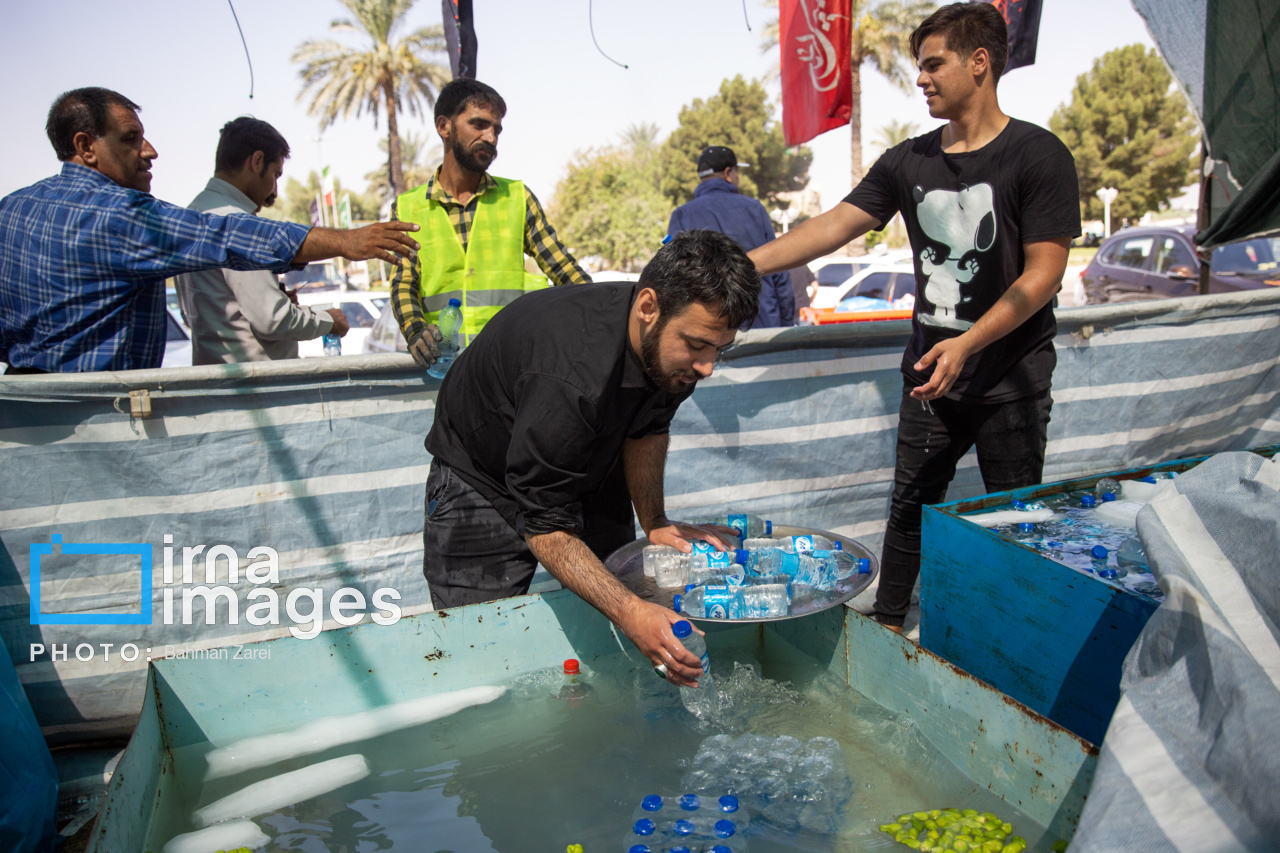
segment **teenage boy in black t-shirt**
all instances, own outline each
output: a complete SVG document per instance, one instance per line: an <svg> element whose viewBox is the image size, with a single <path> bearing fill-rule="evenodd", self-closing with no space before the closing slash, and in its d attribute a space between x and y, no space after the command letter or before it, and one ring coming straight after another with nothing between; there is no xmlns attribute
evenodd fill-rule
<svg viewBox="0 0 1280 853"><path fill-rule="evenodd" d="M919 570L921 507L943 501L959 458L975 444L985 486L990 493L1036 484L1041 480L1051 405L1050 390L1056 328L1052 305L1065 271L1070 240L1081 233L1077 176L1070 151L1047 130L1006 116L998 106L996 85L1007 59L1007 29L1001 14L988 3L957 3L937 9L912 34L911 47L931 116L949 121L947 125L888 150L841 204L749 254L762 274L806 263L889 221L897 211L904 215L915 259L917 290L912 336L903 357L904 390L900 410L894 492L884 546L875 615L880 622L900 632Z"/></svg>

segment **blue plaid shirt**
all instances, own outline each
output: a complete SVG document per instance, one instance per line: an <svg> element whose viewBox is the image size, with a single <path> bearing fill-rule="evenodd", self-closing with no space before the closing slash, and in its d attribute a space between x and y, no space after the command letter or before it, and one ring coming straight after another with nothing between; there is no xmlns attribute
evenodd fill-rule
<svg viewBox="0 0 1280 853"><path fill-rule="evenodd" d="M67 162L59 174L0 199L0 359L15 367L31 367L53 372L120 370L160 367L166 338L165 278L208 268L287 270L310 229L302 225L265 220L251 215L207 215L161 201L150 194L121 187L93 169Z"/></svg>

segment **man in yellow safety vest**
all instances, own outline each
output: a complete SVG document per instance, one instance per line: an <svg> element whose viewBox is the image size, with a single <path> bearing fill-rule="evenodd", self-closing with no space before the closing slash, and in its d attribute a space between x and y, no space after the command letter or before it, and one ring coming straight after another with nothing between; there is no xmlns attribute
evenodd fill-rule
<svg viewBox="0 0 1280 853"><path fill-rule="evenodd" d="M494 177L486 171L497 155L497 144L507 106L500 95L490 86L469 78L453 80L441 90L434 109L436 129L444 148L444 161L427 183L398 196L391 218L419 224L420 251L394 274L391 290L393 310L414 359L426 369L438 358L436 319L450 299L460 299L463 310L462 343L469 341L500 309L528 291L546 287L549 279L557 285L590 283L590 279L558 239L535 195L520 181ZM531 255L547 278L526 273L523 255Z"/></svg>

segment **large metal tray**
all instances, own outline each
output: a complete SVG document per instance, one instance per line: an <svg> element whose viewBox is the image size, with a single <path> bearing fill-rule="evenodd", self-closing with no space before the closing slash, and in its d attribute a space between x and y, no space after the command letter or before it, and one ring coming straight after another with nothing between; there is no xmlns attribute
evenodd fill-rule
<svg viewBox="0 0 1280 853"><path fill-rule="evenodd" d="M856 574L840 582L835 589L821 593L810 599L793 606L788 616L757 619L728 619L687 616L693 622L733 624L780 621L799 618L840 606L866 589L878 573L878 560L868 549L853 539L819 529L774 525L773 537L783 537L796 535L817 534L842 543L843 549L855 558L868 558L872 569L869 574ZM669 607L673 607L673 595L683 590L658 588L653 578L644 576L642 551L649 543L647 539L639 539L617 550L606 559L605 566L634 593L643 599Z"/></svg>

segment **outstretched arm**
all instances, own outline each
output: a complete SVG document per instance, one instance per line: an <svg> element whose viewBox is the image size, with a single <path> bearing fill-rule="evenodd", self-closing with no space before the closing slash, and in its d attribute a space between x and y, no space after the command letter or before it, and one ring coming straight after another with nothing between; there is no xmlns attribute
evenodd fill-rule
<svg viewBox="0 0 1280 853"><path fill-rule="evenodd" d="M534 555L560 583L597 609L621 630L653 665L666 664L669 680L679 685L696 686L702 663L675 638L670 626L682 618L675 612L638 598L611 574L580 539L567 531L525 536Z"/></svg>
<svg viewBox="0 0 1280 853"><path fill-rule="evenodd" d="M910 392L914 398L929 401L944 396L954 384L969 356L1011 332L1047 304L1059 290L1066 267L1070 242L1069 237L1024 244L1025 263L1023 272L996 303L969 329L959 336L942 341L929 350L913 367L919 372L934 366L929 381Z"/></svg>
<svg viewBox="0 0 1280 853"><path fill-rule="evenodd" d="M788 270L827 254L870 230L880 227L880 222L862 209L843 201L830 210L801 224L784 235L747 253L760 273L765 274Z"/></svg>
<svg viewBox="0 0 1280 853"><path fill-rule="evenodd" d="M401 257L410 258L420 247L407 233L419 230L419 226L409 222L392 221L376 223L356 229L339 229L319 227L311 228L292 262L297 265L338 257L353 261L379 259L399 266Z"/></svg>

